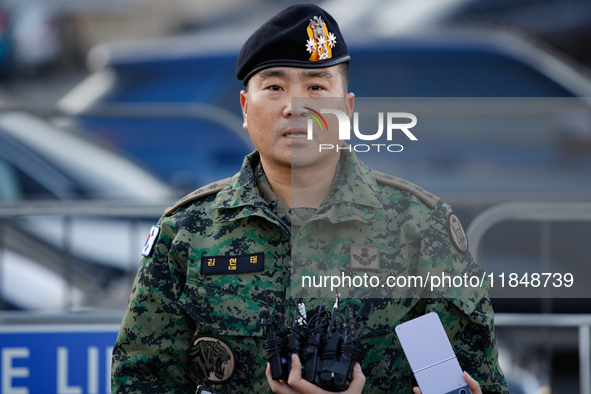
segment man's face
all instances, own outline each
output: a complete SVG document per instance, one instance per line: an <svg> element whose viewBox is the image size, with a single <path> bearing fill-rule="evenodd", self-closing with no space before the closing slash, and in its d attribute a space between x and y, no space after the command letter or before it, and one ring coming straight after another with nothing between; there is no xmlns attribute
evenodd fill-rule
<svg viewBox="0 0 591 394"><path fill-rule="evenodd" d="M350 116L353 110L354 98L353 93L345 94L341 72L336 65L328 68L312 69L285 67L274 67L260 71L250 79L247 92L241 91L241 103L244 119L243 128L247 130L264 163L293 168L302 168L320 166L337 161L339 156L336 150L319 152L319 144L341 145L342 141L338 141L338 123L335 115L325 115L329 131L314 127L313 139L308 141L306 125L309 118L303 108L292 108L292 97L302 97L304 102L308 101L315 110L331 108L342 110Z"/></svg>

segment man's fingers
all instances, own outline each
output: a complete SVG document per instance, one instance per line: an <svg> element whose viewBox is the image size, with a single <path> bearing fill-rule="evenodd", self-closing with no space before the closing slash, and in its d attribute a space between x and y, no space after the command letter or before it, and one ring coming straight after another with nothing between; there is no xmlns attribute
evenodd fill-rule
<svg viewBox="0 0 591 394"><path fill-rule="evenodd" d="M366 378L362 371L360 364L356 363L353 370L352 375L352 380L347 391L349 393L361 393L366 380Z"/></svg>
<svg viewBox="0 0 591 394"><path fill-rule="evenodd" d="M292 387L298 387L302 380L301 373L301 363L299 358L296 354L292 354L291 359L291 369L289 373L288 381L288 385Z"/></svg>
<svg viewBox="0 0 591 394"><path fill-rule="evenodd" d="M293 380L297 381L301 380L301 363L299 358L297 354L292 354L291 359L291 369L289 373L289 377L288 382Z"/></svg>
<svg viewBox="0 0 591 394"><path fill-rule="evenodd" d="M464 379L472 392L472 394L482 394L482 392L479 383L474 379L466 372L464 371L463 373ZM420 388L415 386L413 389L414 394L421 394L421 392Z"/></svg>
<svg viewBox="0 0 591 394"><path fill-rule="evenodd" d="M272 377L269 363L267 363L267 367L265 372L267 380L268 381L272 391L277 394L298 394L293 390L286 384L284 380L277 381L272 379Z"/></svg>
<svg viewBox="0 0 591 394"><path fill-rule="evenodd" d="M275 393L279 392L275 390L277 390L280 384L279 382L272 379L272 377L269 363L267 363L267 367L265 372L267 380L268 381L273 392Z"/></svg>
<svg viewBox="0 0 591 394"><path fill-rule="evenodd" d="M319 387L310 382L309 382L302 378L301 373L301 363L299 358L296 354L292 354L292 359L291 357L292 365L288 380L288 384L290 388L294 390L294 392L301 393L312 394L323 393L330 394Z"/></svg>
<svg viewBox="0 0 591 394"><path fill-rule="evenodd" d="M313 393L329 393L308 381L302 379L301 372L301 363L299 358L296 354L292 354L291 363L291 368L287 384L279 381L272 380L269 363L267 366L266 375L273 392L279 394ZM351 383L345 393L356 394L361 393L366 380L366 378L361 369L360 363L356 363L353 370Z"/></svg>
<svg viewBox="0 0 591 394"><path fill-rule="evenodd" d="M482 394L481 388L478 382L474 379L466 372L464 370L463 374L465 380L473 394Z"/></svg>

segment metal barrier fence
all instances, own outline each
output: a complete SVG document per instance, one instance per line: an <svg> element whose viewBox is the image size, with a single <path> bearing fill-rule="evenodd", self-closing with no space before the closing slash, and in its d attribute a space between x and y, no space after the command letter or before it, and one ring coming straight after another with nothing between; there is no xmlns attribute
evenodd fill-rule
<svg viewBox="0 0 591 394"><path fill-rule="evenodd" d="M92 271L81 272L76 265L81 262L89 261L86 256L80 257L80 250L76 250L78 243L72 240L81 238L76 232L77 220L98 219L104 223L108 222L113 223L122 218L127 227L120 230L124 236L117 246L117 255L125 262L119 264L119 269L133 276L141 257L139 253L142 240L147 231L138 233L140 220L146 219L153 224L164 212L166 205L123 204L112 202L83 201L57 202L32 202L13 204L0 204L0 296L0 310L6 309L6 290L12 283L5 282L4 277L6 270L14 265L7 266L7 256L4 250L10 250L42 264L63 279L60 289L63 293L63 310L69 311L73 310L76 287L89 291L89 286L98 283ZM35 232L31 225L23 231L12 221L19 218L27 219L36 218L55 218L50 228L45 228L45 232L61 233L62 241L55 241L57 235L53 234L54 242L53 246L34 238ZM109 273L112 267L99 265L101 271ZM103 245L103 249L115 249L112 245ZM102 230L98 229L91 234L99 236ZM45 241L52 237L47 235ZM122 301L119 305L125 301L121 295ZM98 292L101 289L95 286ZM83 237L89 238L90 234Z"/></svg>
<svg viewBox="0 0 591 394"><path fill-rule="evenodd" d="M591 202L510 202L496 205L486 210L477 216L471 223L466 232L466 234L470 242L470 250L476 261L478 261L479 246L482 238L487 231L496 224L509 220L536 221L543 223L542 231L548 233L547 224L552 221L591 221ZM541 259L546 258L547 250L541 249ZM543 242L541 246L548 245L548 242Z"/></svg>
<svg viewBox="0 0 591 394"><path fill-rule="evenodd" d="M550 261L550 221L591 221L591 203L585 202L513 202L496 205L484 211L472 221L466 232L470 245L470 250L477 262L479 256L481 241L486 232L495 225L508 220L531 221L541 222L541 231L540 258L542 263ZM591 315L569 315L561 314L559 318L550 314L496 314L496 326L545 327L574 327L579 329L579 377L581 394L591 394Z"/></svg>
<svg viewBox="0 0 591 394"><path fill-rule="evenodd" d="M147 217L158 217L163 214L168 205L124 204L126 203L95 201L79 201L57 202L32 202L12 204L0 204L0 220L22 216L37 215L87 216L124 217L132 218Z"/></svg>

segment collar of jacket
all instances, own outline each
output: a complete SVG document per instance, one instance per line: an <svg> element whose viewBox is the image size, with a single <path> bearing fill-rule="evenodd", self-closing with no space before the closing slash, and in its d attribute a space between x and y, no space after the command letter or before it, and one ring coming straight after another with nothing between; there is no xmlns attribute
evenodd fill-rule
<svg viewBox="0 0 591 394"><path fill-rule="evenodd" d="M356 153L341 150L341 170L338 177L333 183L329 196L321 205L314 220L325 220L336 223L354 220L369 224L373 224L375 210L384 207L379 193L379 188L371 170L357 158ZM240 172L232 177L217 195L213 208L218 211L216 222L225 222L239 219L255 215L268 218L267 205L259 194L253 169L258 163L260 159L258 151L254 151L245 158Z"/></svg>

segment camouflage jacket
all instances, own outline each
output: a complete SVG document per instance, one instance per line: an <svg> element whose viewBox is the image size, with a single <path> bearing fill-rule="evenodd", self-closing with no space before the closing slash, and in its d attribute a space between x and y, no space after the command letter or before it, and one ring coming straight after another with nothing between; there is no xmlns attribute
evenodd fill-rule
<svg viewBox="0 0 591 394"><path fill-rule="evenodd" d="M307 220L292 239L289 226L275 214L259 193L254 170L259 160L256 152L246 158L240 173L229 179L197 190L169 209L159 221L160 233L150 255L142 260L113 354L113 393L194 393L198 384L226 393L271 393L265 374L267 354L264 348L264 331L258 316L262 309L281 314L288 323L293 310L289 295L311 295L296 285L304 273L362 275L366 272L384 279L386 275L424 274L429 269L458 275L482 273L462 243L455 242L450 230L451 209L436 197L405 181L372 171L359 161L355 154L343 151L341 174L335 179L331 192L316 214ZM395 325L431 311L439 315L462 367L479 381L484 392L508 393L504 379L499 367L491 304L485 293L462 297L448 292L437 298L421 299L417 289L407 288L404 299L387 292L372 294L374 307L362 342L367 352L362 368L367 378L363 393L412 393L414 378L394 331ZM318 305L314 300L309 300L309 306ZM369 225L371 233L361 231Z"/></svg>

